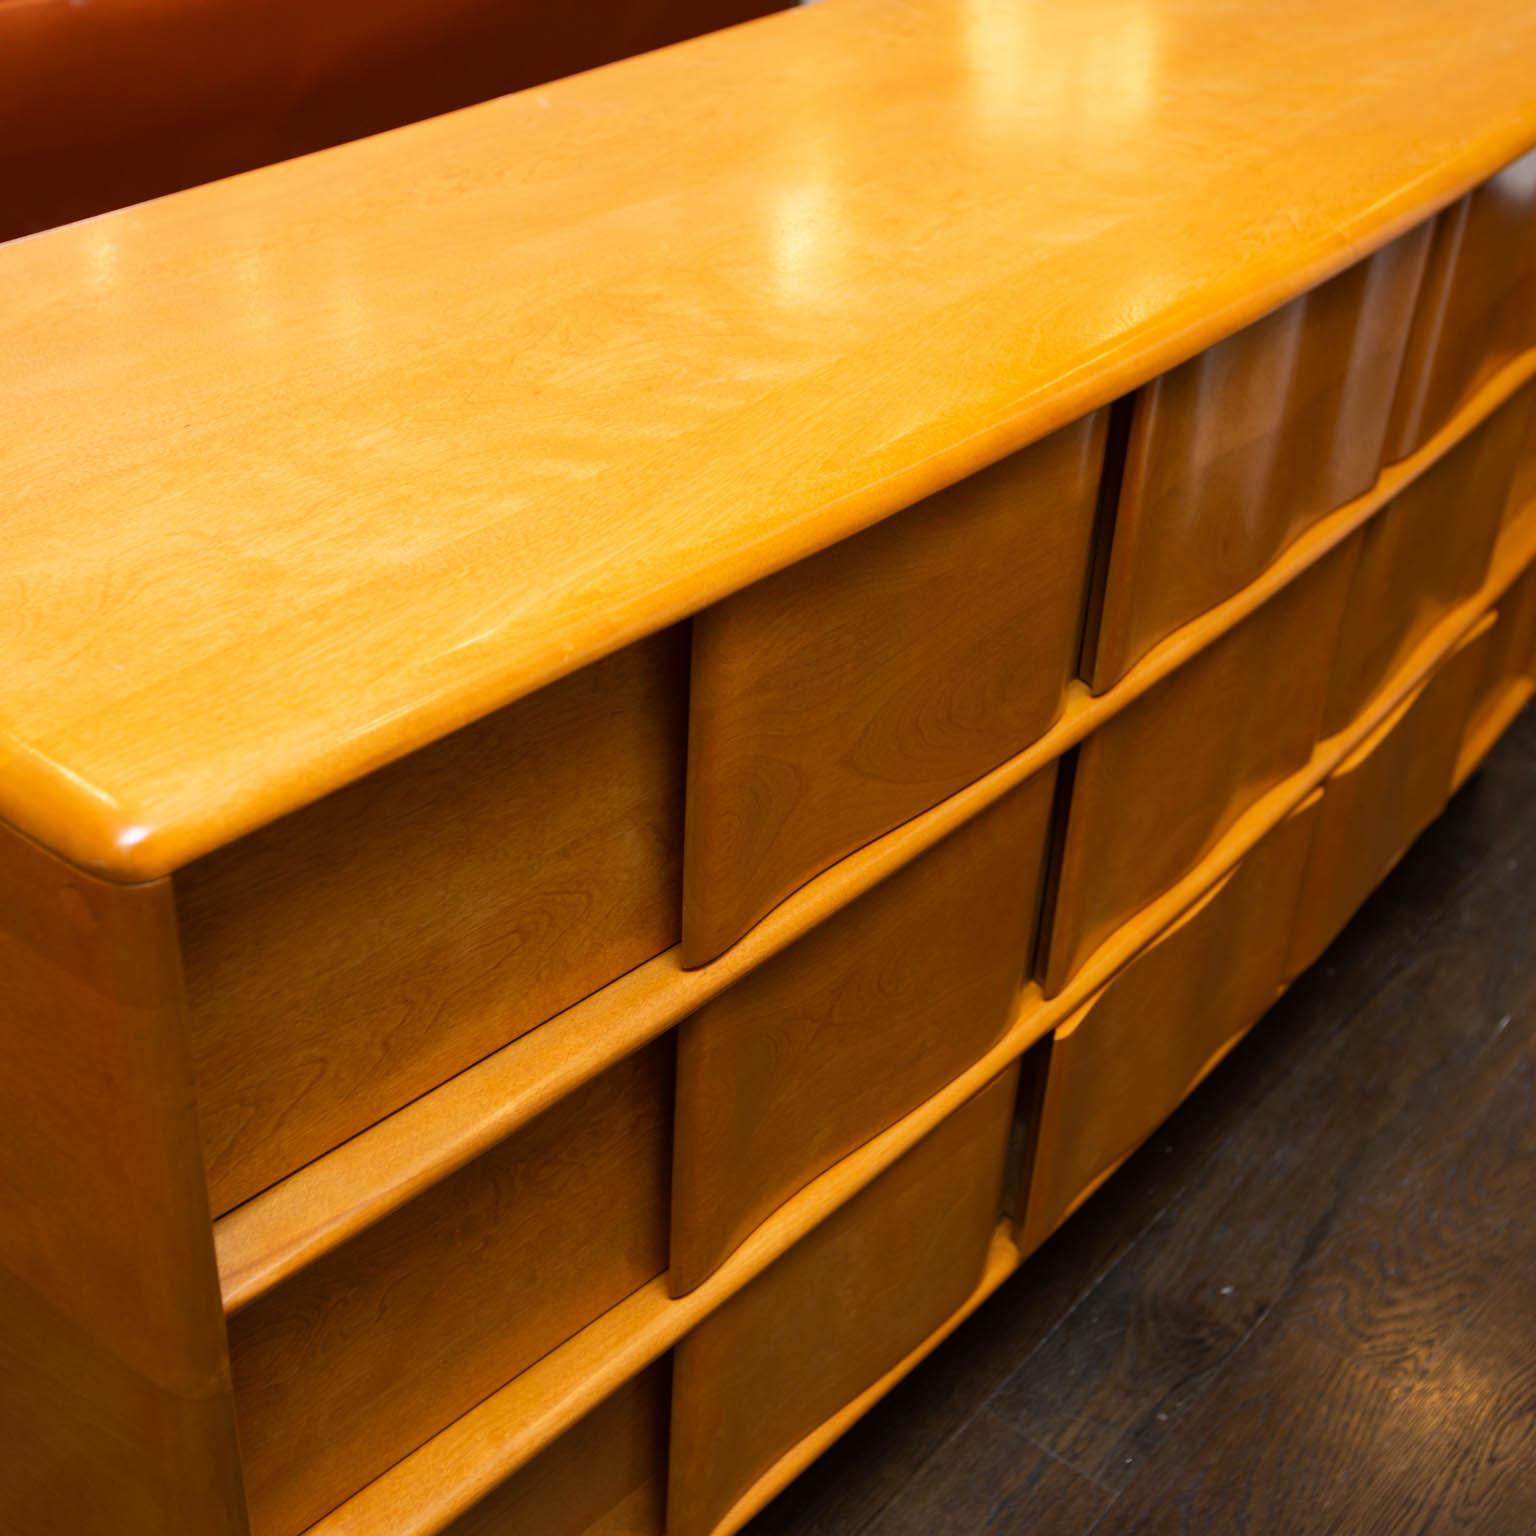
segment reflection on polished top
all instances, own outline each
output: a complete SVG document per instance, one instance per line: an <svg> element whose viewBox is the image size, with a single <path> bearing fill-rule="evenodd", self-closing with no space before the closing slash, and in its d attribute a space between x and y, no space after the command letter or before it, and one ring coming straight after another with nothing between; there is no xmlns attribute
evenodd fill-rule
<svg viewBox="0 0 1536 1536"><path fill-rule="evenodd" d="M69 857L127 879L157 875L978 468L1167 368L1388 239L1536 142L1536 9L1526 0L1256 0L1237 8L1222 0L831 0L581 77L0 248L0 455L7 484L0 580L0 814Z"/></svg>

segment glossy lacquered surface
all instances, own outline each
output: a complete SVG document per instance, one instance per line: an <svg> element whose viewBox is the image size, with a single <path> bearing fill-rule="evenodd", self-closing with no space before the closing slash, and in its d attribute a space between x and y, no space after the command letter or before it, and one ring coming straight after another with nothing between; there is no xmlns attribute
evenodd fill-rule
<svg viewBox="0 0 1536 1536"><path fill-rule="evenodd" d="M1430 227L1423 224L1347 271L1145 386L1129 403L1124 472L1114 516L1106 574L1085 674L1099 691L1115 682L1158 641L1249 583L1317 519L1371 488L1380 473L1388 418L1430 239Z"/></svg>
<svg viewBox="0 0 1536 1536"><path fill-rule="evenodd" d="M1413 58L1418 26L1376 17L1375 55L1304 104L1253 61L1286 51L1284 18L1204 16L1223 74L1188 45L1150 103L1161 180L1114 181L1144 157L1091 67L1095 116L1047 95L1059 74L1014 72L997 116L960 110L986 66L959 69L938 7L875 13L847 0L873 39L805 70L779 36L841 36L845 22L786 18L744 66L722 42L688 51L701 85L616 71L584 96L589 132L509 150L489 134L439 183L366 171L376 144L325 201L297 167L273 183L271 265L290 279L347 224L389 317L350 360L321 323L288 330L177 431L152 421L163 363L195 383L201 348L93 351L146 401L136 459L98 482L143 547L36 512L37 451L18 413L23 593L106 591L68 625L23 603L23 684L51 645L60 722L95 688L91 743L180 793L222 763L213 846L150 882L108 881L8 832L0 1029L20 1090L0 1137L17 1166L0 1334L25 1409L6 1418L24 1481L1 1485L0 1526L72 1515L80 1536L426 1536L509 1524L541 1536L729 1536L986 1296L1178 1101L1429 818L1528 693L1532 351L1507 354L1504 319L1400 360L1434 304L1526 290L1536 250L1474 242L1441 292L1444 182L1415 180L1345 210L1340 145L1400 159L1354 104ZM755 199L806 122L839 127L838 213L808 294L748 294ZM1225 161L1178 111L1250 91L1232 159L1265 138L1261 179L1311 141L1270 113L1334 102L1332 153L1264 211L1209 192ZM1459 394L1407 457L1380 467L1401 384L1451 359ZM1064 27L1094 58L1126 10L1027 21L1036 63L1065 68ZM1362 240L1347 271L1307 262L1313 196ZM151 685L133 657L149 620L183 640L174 688ZM721 108L687 166L657 153L707 97ZM79 1420L87 1497L25 1479L56 1467ZM367 738L400 759L339 786L320 773ZM281 516L230 496L230 458L290 501ZM1127 318L1174 248L1193 287ZM271 818L261 798L300 762L307 805ZM1406 103L1450 174L1473 142L1436 141L1437 106ZM140 274L117 300L162 308L189 290ZM760 117L812 81L827 88L821 115ZM188 233L170 209L141 215L168 262ZM99 464L79 443L47 471L83 489ZM481 719L429 742L411 733L479 699ZM271 392L298 367L335 384L328 399ZM536 254L551 267L492 298L482 285ZM283 697L243 685L287 654ZM651 158L611 141L620 103ZM956 161L906 197L932 145ZM1161 46L1195 12L1157 11ZM1114 319L1076 364L1065 344Z"/></svg>
<svg viewBox="0 0 1536 1536"><path fill-rule="evenodd" d="M974 1248L952 1223L974 1233L987 1208L952 1177L943 1231L930 1246L916 1239L926 1224L903 1215L899 1256L869 1263L892 1240L860 1191L873 1195L891 1169L1000 1072L1117 977L1141 973L1136 957L1168 932L1172 941L1147 953L1173 957L1164 1028L1138 1032L1135 996L1119 1010L1121 1051L1111 1030L1097 1070L1079 1075L1079 1113L1066 1118L1088 1156L1057 1185L1068 1202L1168 1107L1257 1005L1243 1001L1274 968L1289 918L1279 886L1265 879L1192 966L1180 957L1180 936L1199 932L1247 872L1261 867L1263 838L1377 731L1388 729L1447 653L1476 658L1496 622L1491 612L1531 554L1513 545L1480 591L1448 613L1346 732L1319 744L1305 764L1240 814L1207 855L1117 932L1061 994L1047 1001L1028 987L1004 1036L960 1076L788 1198L713 1273L679 1298L660 1277L590 1323L319 1521L313 1536L432 1536L523 1467L567 1466L561 1440L625 1381L674 1346L679 1374L693 1342L708 1336L720 1346L692 1356L692 1382L676 1401L668 1497L672 1524L695 1522L728 1536L952 1329L1022 1258L1008 1211L973 1290L961 1297L957 1261ZM1461 718L1437 715L1416 756L1450 767L1463 734ZM787 1077L827 1060L800 1045L777 1053ZM844 964L879 984L877 958L833 955L828 975ZM766 1077L776 1066L772 1006L763 1012ZM1290 572L1281 594L1328 568L1326 562ZM846 1319L842 1333L825 1329L828 1308ZM1027 1101L1020 1123L1026 1138L1034 1122ZM1228 963L1237 946L1253 967ZM785 990L785 1018L796 1012L796 999ZM407 1135L404 1114L386 1136ZM1118 1074L1118 1092L1097 1102ZM941 1280L945 1314L931 1287ZM846 1264L828 1263L827 1244ZM823 1336L806 1344L808 1323ZM1188 1026L1177 1023L1182 994ZM1202 1007L1220 993L1222 1008Z"/></svg>
<svg viewBox="0 0 1536 1536"><path fill-rule="evenodd" d="M1528 153L1454 203L1435 220L1423 287L1408 345L1387 444L1388 457L1396 459L1418 447L1504 362L1536 343L1536 197L1536 153Z"/></svg>
<svg viewBox="0 0 1536 1536"><path fill-rule="evenodd" d="M0 252L1 456L8 467L6 602L0 606L0 812L72 858L125 878L159 874L1037 439L1277 306L1496 170L1536 140L1530 61L1536 16L1521 0L1440 0L1420 5L1120 0L1025 8L1006 0L846 0L790 13L531 93L11 245Z"/></svg>

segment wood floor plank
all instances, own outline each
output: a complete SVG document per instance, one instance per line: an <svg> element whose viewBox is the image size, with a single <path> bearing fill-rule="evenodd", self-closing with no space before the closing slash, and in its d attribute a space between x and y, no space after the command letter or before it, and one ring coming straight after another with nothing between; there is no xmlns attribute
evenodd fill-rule
<svg viewBox="0 0 1536 1536"><path fill-rule="evenodd" d="M1036 1536L1082 1531L1109 1505L1109 1495L1039 1448L995 1416L983 1411L968 1422L933 1458L919 1487L886 1507L866 1529L868 1536L1007 1536L1028 1531Z"/></svg>
<svg viewBox="0 0 1536 1536"><path fill-rule="evenodd" d="M1341 1350L1283 1305L1266 1319L1187 1428L1177 1452L1164 1458L1158 1474L1141 1479L1090 1529L1094 1536L1184 1536L1217 1531L1237 1536L1444 1536L1464 1532L1495 1536L1522 1536L1536 1528L1536 1320L1530 1302L1531 1261L1536 1249L1527 1231L1483 1306L1431 1353L1432 1367L1415 1373L1380 1367L1367 1352Z"/></svg>
<svg viewBox="0 0 1536 1536"><path fill-rule="evenodd" d="M1409 1444L1397 1410L1409 1393L1300 1333L1266 1321L1247 1342L1239 1369L1224 1374L1220 1390L1207 1394L1176 1444L1166 1445L1155 1475L1140 1477L1090 1529L1095 1536L1351 1536L1351 1494L1358 1481L1374 1481L1402 1458Z"/></svg>
<svg viewBox="0 0 1536 1536"><path fill-rule="evenodd" d="M1524 1280L1532 1339L1536 1336L1536 1177L1536 1009L1515 1025L1526 1041L1511 1063L1500 1053L1488 1066L1498 1074L1491 1091L1460 1106L1453 1131L1436 1138L1433 1157L1417 1146L1406 1150L1407 1171L1397 1181L1383 1180L1382 1198L1363 1203L1315 1254L1284 1300L1285 1315L1355 1363L1413 1386L1447 1369L1445 1352L1459 1349L1464 1334L1478 1331L1512 1275Z"/></svg>
<svg viewBox="0 0 1536 1536"><path fill-rule="evenodd" d="M1123 1536L1205 1529L1268 1536L1461 1531L1491 1510L1519 1504L1536 1481L1536 1314L1529 1304L1536 1240L1526 1219L1536 1188L1536 1053L1529 1013L1526 1042L1513 1055L1492 1049L1483 1060L1495 1091L1451 1108L1464 1134L1434 1138L1442 1154L1426 1165L1423 1178L1382 1183L1397 1199L1356 1202L1343 1229L1322 1243L1191 1416L1095 1530L1095 1536ZM1319 1415L1357 1448L1343 1463L1319 1453L1313 1445ZM1305 1509L1268 1484L1293 1461L1312 1501ZM1534 1528L1512 1523L1505 1536Z"/></svg>
<svg viewBox="0 0 1536 1536"><path fill-rule="evenodd" d="M1453 1344L1439 1352L1433 1369L1397 1404L1396 1415L1407 1431L1401 1458L1380 1467L1368 1482L1357 1483L1348 1504L1349 1528L1363 1536L1398 1536L1405 1532L1466 1533L1470 1536L1522 1536L1536 1529L1536 1329L1533 1320L1529 1259L1498 1292L1496 1305L1481 1310L1475 1324L1459 1333Z"/></svg>
<svg viewBox="0 0 1536 1536"><path fill-rule="evenodd" d="M1412 860L1418 867L1434 867L1447 892L1455 891L1457 883L1484 873L1489 857L1521 827L1532 812L1532 790L1536 780L1536 710L1527 709L1517 718L1478 771L1456 795L1444 814L1431 825L1414 846Z"/></svg>

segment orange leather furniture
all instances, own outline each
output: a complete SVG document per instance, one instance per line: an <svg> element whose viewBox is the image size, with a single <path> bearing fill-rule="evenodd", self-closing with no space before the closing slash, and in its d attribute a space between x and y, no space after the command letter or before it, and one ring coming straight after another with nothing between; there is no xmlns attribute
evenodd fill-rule
<svg viewBox="0 0 1536 1536"><path fill-rule="evenodd" d="M618 0L602 5L559 6L525 0L57 0L8 0L0 5L0 241L376 133L782 9L787 0Z"/></svg>

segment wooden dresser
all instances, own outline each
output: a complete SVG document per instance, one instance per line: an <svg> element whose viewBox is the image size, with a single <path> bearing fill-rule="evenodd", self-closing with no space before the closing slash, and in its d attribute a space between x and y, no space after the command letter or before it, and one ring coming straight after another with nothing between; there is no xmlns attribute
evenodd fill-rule
<svg viewBox="0 0 1536 1536"><path fill-rule="evenodd" d="M0 463L0 1531L20 1536L727 1536L1021 1266L1317 956L1536 689L1536 16L1528 1L830 0L524 94L0 247Z"/></svg>

